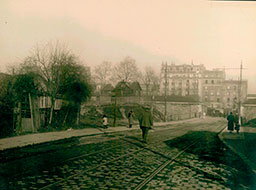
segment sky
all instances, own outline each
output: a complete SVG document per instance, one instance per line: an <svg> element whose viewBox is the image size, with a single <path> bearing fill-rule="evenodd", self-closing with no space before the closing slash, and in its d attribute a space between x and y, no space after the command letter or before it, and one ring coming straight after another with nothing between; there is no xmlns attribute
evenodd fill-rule
<svg viewBox="0 0 256 190"><path fill-rule="evenodd" d="M206 68L226 68L227 78L236 80L239 76L239 70L230 68L239 68L242 61L245 68L243 72L243 78L248 80L249 93L256 93L256 2L248 1L218 1L196 0L43 0L0 0L0 72L5 72L11 65L20 63L24 57L28 56L36 45L58 40L78 55L83 63L89 66L94 66L107 60L114 64L119 62L127 56L133 57L140 69L149 66L153 67L156 71L160 71L162 62L181 64L204 64Z"/></svg>

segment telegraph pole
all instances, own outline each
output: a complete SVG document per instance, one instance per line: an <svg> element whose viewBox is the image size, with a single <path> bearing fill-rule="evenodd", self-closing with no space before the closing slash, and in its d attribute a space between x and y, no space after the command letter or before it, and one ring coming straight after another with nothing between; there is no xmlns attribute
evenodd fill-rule
<svg viewBox="0 0 256 190"><path fill-rule="evenodd" d="M164 71L165 85L165 122L167 122L167 94L168 80L167 65L167 61L164 65Z"/></svg>
<svg viewBox="0 0 256 190"><path fill-rule="evenodd" d="M238 97L239 95L238 99L239 97L238 107L238 111L239 125L241 125L241 103L242 89L242 73L243 67L242 62L241 60L240 71L240 75L239 88L239 92Z"/></svg>

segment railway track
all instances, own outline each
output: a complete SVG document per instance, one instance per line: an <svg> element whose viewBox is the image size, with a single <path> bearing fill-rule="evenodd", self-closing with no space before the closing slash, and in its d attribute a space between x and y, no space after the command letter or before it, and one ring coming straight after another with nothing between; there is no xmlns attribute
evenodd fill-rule
<svg viewBox="0 0 256 190"><path fill-rule="evenodd" d="M96 164L84 170L79 171L73 174L56 181L53 182L41 187L37 188L42 190L45 189L55 189L55 187L72 178L74 178L80 175L82 175L99 167L105 165L107 165L116 161L130 156L135 155L142 151L149 151L155 154L157 154L166 159L167 161L162 164L156 169L135 188L136 189L141 189L161 171L167 166L173 163L177 157L181 156L186 150L190 148L196 144L196 142L192 143L189 144L183 147L181 151L177 152L175 156L171 157L169 157L153 149L152 147L157 147L157 145L162 143L164 139L164 138L168 139L168 137L163 137L159 143L159 139L156 139L148 145L145 145L137 140L130 139L125 136L124 137L120 137L115 140L120 141L124 142L123 143L119 143L115 146L108 147L98 151L90 152L90 153L77 156L61 161L62 164L67 163L72 163L81 160L81 159L90 157L94 155L101 155L110 151L123 148L129 148L129 151L126 153L116 157L113 159L107 161L100 164ZM176 131L180 130L180 128L172 128L171 131ZM218 127L222 129L218 132L221 132L224 128L222 125Z"/></svg>
<svg viewBox="0 0 256 190"><path fill-rule="evenodd" d="M136 141L132 141L129 139L125 139L125 136L124 138L120 138L120 140L122 140L139 147L139 149L133 152L129 152L113 159L98 165L90 168L86 170L78 172L63 179L50 184L41 188L38 189L42 190L49 189L54 189L58 184L62 184L64 182L83 174L93 170L103 165L106 165L116 161L125 157L128 157L132 155L135 155L140 152L144 150L153 152L154 154L158 154L166 159L168 160L162 164L156 169L146 178L135 188L136 190L144 188L145 185L153 179L155 175L156 175L160 172L167 166L173 163L174 163L175 159L179 157L187 150L198 143L198 141L193 142L185 146L173 157L172 158L164 155L161 153L151 149L150 147L152 147L156 146L162 142L154 142L150 144L150 146L139 143ZM219 126L220 130L219 133L225 128L221 125ZM71 160L78 159L82 157L81 155L80 157L76 157L69 160Z"/></svg>
<svg viewBox="0 0 256 190"><path fill-rule="evenodd" d="M179 157L187 150L198 143L199 142L195 140L194 142L193 142L189 145L185 147L177 154L172 158L170 158L159 167L155 170L146 178L138 185L134 188L134 190L138 190L143 189L146 185L147 184L159 173L166 167L173 164L178 157ZM221 125L218 127L221 129L219 129L217 134L221 133L225 128L227 126Z"/></svg>

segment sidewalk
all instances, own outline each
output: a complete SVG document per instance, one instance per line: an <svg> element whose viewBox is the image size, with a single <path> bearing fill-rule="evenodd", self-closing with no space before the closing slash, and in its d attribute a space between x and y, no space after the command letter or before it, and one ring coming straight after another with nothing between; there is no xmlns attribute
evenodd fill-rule
<svg viewBox="0 0 256 190"><path fill-rule="evenodd" d="M226 127L219 135L220 140L235 153L240 156L240 157L252 170L256 175L256 163L255 165L256 157L256 149L255 145L256 137L256 128L242 126L241 128L240 126L240 131L238 135L235 130L234 132L230 134Z"/></svg>
<svg viewBox="0 0 256 190"><path fill-rule="evenodd" d="M57 141L74 137L78 137L91 136L103 134L108 133L125 131L134 130L139 130L139 126L134 124L133 128L121 127L109 127L108 129L96 128L90 128L82 129L70 130L55 132L38 133L25 135L6 138L0 139L0 152L5 150L24 147L29 145L33 145L45 143L50 142ZM176 121L166 122L159 122L154 124L154 128L163 126L187 122L195 122L201 120L200 118L192 118L192 119Z"/></svg>

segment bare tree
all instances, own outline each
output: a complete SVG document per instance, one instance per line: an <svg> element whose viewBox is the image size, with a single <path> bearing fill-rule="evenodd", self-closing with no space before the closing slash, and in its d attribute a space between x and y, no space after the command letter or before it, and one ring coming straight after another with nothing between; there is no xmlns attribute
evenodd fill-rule
<svg viewBox="0 0 256 190"><path fill-rule="evenodd" d="M146 90L146 95L152 95L156 93L158 91L159 87L159 78L156 74L152 67L145 67L144 73L142 78L142 82L144 83Z"/></svg>
<svg viewBox="0 0 256 190"><path fill-rule="evenodd" d="M70 52L65 46L57 42L55 43L49 43L43 46L38 46L32 51L31 55L26 58L21 68L26 72L29 70L36 72L41 82L43 92L44 91L45 95L50 97L51 101L49 124L50 126L52 123L54 106L59 90L61 83L61 77L62 73L60 68L64 65L69 63L73 63L77 61L76 57L72 54Z"/></svg>
<svg viewBox="0 0 256 190"><path fill-rule="evenodd" d="M105 61L100 64L94 67L93 77L96 83L101 85L100 86L101 88L105 86L106 84L110 82L111 75L112 71L112 64L109 62Z"/></svg>
<svg viewBox="0 0 256 190"><path fill-rule="evenodd" d="M115 66L114 71L113 79L117 82L120 81L128 82L135 81L139 75L139 72L135 61L136 60L130 57L126 57L125 59Z"/></svg>

